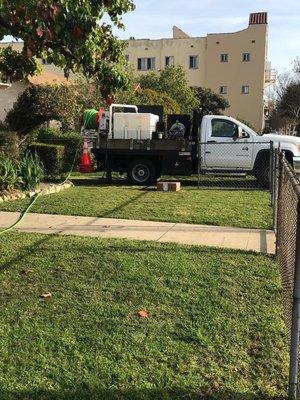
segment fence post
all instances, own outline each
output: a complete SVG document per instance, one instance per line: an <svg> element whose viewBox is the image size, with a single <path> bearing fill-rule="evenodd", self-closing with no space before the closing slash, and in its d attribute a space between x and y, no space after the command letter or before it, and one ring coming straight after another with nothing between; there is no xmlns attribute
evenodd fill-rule
<svg viewBox="0 0 300 400"><path fill-rule="evenodd" d="M297 400L298 396L298 385L299 363L299 348L300 340L299 336L300 330L300 203L298 198L297 211L297 225L296 248L295 266L294 275L293 305L292 320L291 335L290 358L289 388L289 399L293 400Z"/></svg>
<svg viewBox="0 0 300 400"><path fill-rule="evenodd" d="M275 232L276 235L277 233L277 227L278 211L279 191L278 186L279 188L279 153L278 149L274 149L274 169L273 190L273 197L274 195L273 204L273 228Z"/></svg>
<svg viewBox="0 0 300 400"><path fill-rule="evenodd" d="M274 159L274 145L272 140L270 143L270 182L271 200L271 206L274 206L275 199L274 188L274 164L275 166Z"/></svg>

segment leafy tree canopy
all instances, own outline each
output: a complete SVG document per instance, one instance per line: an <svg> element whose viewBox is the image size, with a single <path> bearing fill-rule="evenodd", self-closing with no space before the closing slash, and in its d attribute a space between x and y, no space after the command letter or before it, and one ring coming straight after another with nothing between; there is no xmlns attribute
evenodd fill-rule
<svg viewBox="0 0 300 400"><path fill-rule="evenodd" d="M74 128L74 123L80 112L77 100L79 95L74 85L30 85L24 92L20 94L12 109L7 114L5 122L7 123L10 130L17 132L20 136L24 136L45 122L52 120L60 120L65 130Z"/></svg>
<svg viewBox="0 0 300 400"><path fill-rule="evenodd" d="M215 93L211 89L205 88L198 88L194 89L199 103L197 110L200 114L205 115L218 115L223 111L230 106L227 100L223 97Z"/></svg>
<svg viewBox="0 0 300 400"><path fill-rule="evenodd" d="M73 72L81 72L86 76L96 79L101 84L102 94L106 96L116 90L126 86L125 62L123 56L123 50L124 44L114 36L112 29L113 25L123 29L122 14L135 9L132 0L29 0L0 0L0 41L6 35L10 35L17 39L21 39L24 43L22 55L25 60L30 60L35 56L39 58L44 57L50 62L63 69L66 76ZM14 71L9 71L7 66L5 72L10 80L19 78ZM25 61L24 74L27 70Z"/></svg>
<svg viewBox="0 0 300 400"><path fill-rule="evenodd" d="M180 112L180 107L178 103L172 98L168 94L150 89L140 89L133 92L134 91L120 93L117 98L118 103L126 104L130 104L157 105L162 105L164 108L164 115L171 114L176 114Z"/></svg>
<svg viewBox="0 0 300 400"><path fill-rule="evenodd" d="M193 110L199 106L199 102L193 89L189 87L187 77L185 72L181 66L170 66L161 71L159 74L152 72L144 75L138 78L140 84L143 89L150 89L166 93L178 103L180 107L182 113L192 114Z"/></svg>
<svg viewBox="0 0 300 400"><path fill-rule="evenodd" d="M284 90L278 106L280 112L282 116L286 117L298 124L300 123L300 82L292 82Z"/></svg>

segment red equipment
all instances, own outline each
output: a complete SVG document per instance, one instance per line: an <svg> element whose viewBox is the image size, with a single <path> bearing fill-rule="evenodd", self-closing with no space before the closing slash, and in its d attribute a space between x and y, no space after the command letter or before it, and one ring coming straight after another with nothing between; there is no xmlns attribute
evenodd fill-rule
<svg viewBox="0 0 300 400"><path fill-rule="evenodd" d="M95 171L95 168L93 162L92 162L88 146L88 143L86 138L84 138L83 152L81 160L80 168L80 172L83 173L91 173Z"/></svg>

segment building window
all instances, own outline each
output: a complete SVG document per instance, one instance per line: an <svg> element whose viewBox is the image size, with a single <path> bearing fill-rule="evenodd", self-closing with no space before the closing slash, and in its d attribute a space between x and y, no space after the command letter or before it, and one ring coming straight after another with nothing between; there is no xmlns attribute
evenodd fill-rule
<svg viewBox="0 0 300 400"><path fill-rule="evenodd" d="M199 67L199 63L198 56L190 56L189 59L189 68L192 69L198 69Z"/></svg>
<svg viewBox="0 0 300 400"><path fill-rule="evenodd" d="M129 60L129 55L127 53L125 56L126 61L128 62Z"/></svg>
<svg viewBox="0 0 300 400"><path fill-rule="evenodd" d="M155 58L138 58L138 70L142 71L153 70L155 69Z"/></svg>
<svg viewBox="0 0 300 400"><path fill-rule="evenodd" d="M243 58L243 62L249 62L250 60L250 53L243 53L242 60Z"/></svg>
<svg viewBox="0 0 300 400"><path fill-rule="evenodd" d="M220 94L224 94L222 95L227 94L227 86L220 86Z"/></svg>
<svg viewBox="0 0 300 400"><path fill-rule="evenodd" d="M175 60L174 56L166 56L165 59L165 65L166 67L170 66L174 66L175 64Z"/></svg>
<svg viewBox="0 0 300 400"><path fill-rule="evenodd" d="M228 62L228 54L221 54L220 57L220 61L223 62Z"/></svg>
<svg viewBox="0 0 300 400"><path fill-rule="evenodd" d="M249 85L243 85L242 88L242 94L249 94Z"/></svg>

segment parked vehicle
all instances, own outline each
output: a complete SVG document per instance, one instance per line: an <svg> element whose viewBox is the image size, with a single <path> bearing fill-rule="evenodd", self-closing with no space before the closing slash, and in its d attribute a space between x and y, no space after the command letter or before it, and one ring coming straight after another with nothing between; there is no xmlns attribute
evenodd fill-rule
<svg viewBox="0 0 300 400"><path fill-rule="evenodd" d="M193 133L185 131L185 127L178 120L167 132L160 129L159 117L150 113L139 113L136 106L112 104L109 113L102 110L96 129L92 130L83 129L83 133L89 136L92 144L91 149L97 161L97 167L99 171L104 170L109 178L112 172L127 173L128 178L133 184L147 185L156 181L161 175L184 176L195 174L232 174L243 173L255 176L262 185L269 186L270 157L272 149L279 147L285 152L287 158L291 163L294 156L300 156L300 138L274 134L260 135L241 122L231 117L220 115L207 115L198 120L194 117L193 126ZM133 112L115 112L120 109Z"/></svg>

